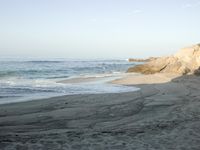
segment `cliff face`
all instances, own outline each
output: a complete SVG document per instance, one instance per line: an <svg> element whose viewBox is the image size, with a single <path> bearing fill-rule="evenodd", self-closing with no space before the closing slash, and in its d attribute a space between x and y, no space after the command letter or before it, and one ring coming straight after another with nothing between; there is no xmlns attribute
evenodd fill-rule
<svg viewBox="0 0 200 150"><path fill-rule="evenodd" d="M128 69L128 72L134 72L146 74L152 74L160 72L167 73L189 74L192 73L196 74L200 74L200 68L199 70L200 64L200 44L186 48L182 49L175 54L171 56L165 57L161 57L151 61L145 64L135 66Z"/></svg>

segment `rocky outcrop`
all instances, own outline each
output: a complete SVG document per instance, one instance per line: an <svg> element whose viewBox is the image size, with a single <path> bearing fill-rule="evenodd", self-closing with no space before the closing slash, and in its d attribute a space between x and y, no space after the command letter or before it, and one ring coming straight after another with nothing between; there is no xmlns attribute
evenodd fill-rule
<svg viewBox="0 0 200 150"><path fill-rule="evenodd" d="M186 48L182 49L175 54L171 56L165 57L161 57L153 60L147 63L139 65L137 65L128 69L128 72L133 72L145 74L152 74L160 72L167 73L176 73L184 75L185 74L200 74L200 44L199 44Z"/></svg>

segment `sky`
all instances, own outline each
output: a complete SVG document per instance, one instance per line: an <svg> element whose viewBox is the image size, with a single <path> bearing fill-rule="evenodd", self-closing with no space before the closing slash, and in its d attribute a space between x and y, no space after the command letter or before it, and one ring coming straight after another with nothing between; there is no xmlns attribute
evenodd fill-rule
<svg viewBox="0 0 200 150"><path fill-rule="evenodd" d="M195 44L200 43L200 0L0 0L0 57L35 57L88 59L105 58L145 58L151 56L156 56L171 55L181 48Z"/></svg>

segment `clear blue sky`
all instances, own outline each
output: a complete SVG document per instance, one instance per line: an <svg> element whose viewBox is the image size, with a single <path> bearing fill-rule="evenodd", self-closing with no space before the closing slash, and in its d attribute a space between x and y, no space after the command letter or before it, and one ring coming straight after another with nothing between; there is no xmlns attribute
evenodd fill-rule
<svg viewBox="0 0 200 150"><path fill-rule="evenodd" d="M179 48L200 42L200 0L0 0L0 57L8 56L17 57L54 57L77 58L117 58L140 57L144 57L170 54L176 52Z"/></svg>

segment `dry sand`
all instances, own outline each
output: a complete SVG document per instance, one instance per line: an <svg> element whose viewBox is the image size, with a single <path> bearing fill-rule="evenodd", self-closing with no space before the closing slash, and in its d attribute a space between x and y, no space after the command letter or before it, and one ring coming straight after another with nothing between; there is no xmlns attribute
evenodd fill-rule
<svg viewBox="0 0 200 150"><path fill-rule="evenodd" d="M123 79L119 79L113 82L115 83L129 85L136 85L142 89L139 91L126 93L110 94L80 95L58 97L37 101L26 102L11 104L0 105L0 150L9 149L9 150L16 149L22 150L31 149L39 150L42 149L49 150L53 149L58 150L64 149L91 150L103 150L107 149L122 150L139 150L200 150L200 78L193 76L185 76L179 77L176 75L158 74L145 76L141 75L130 75Z"/></svg>

